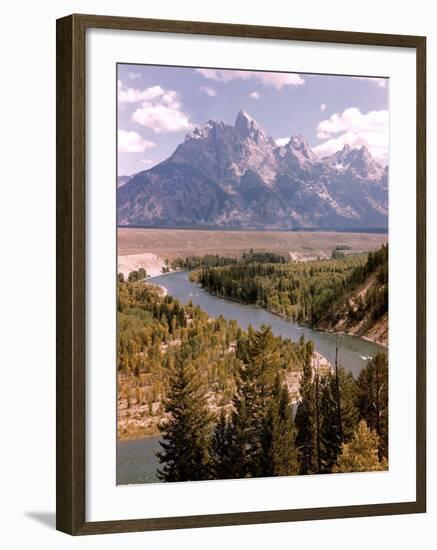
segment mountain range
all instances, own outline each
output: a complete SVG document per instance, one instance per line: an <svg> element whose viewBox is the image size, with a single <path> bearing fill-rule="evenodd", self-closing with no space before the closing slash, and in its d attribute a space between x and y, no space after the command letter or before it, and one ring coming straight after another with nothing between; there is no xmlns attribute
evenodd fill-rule
<svg viewBox="0 0 437 550"><path fill-rule="evenodd" d="M233 126L214 119L192 130L169 158L154 167L118 181L118 226L227 228L292 230L297 229L308 229L367 230L388 228L388 167L381 166L372 156L366 147L355 148L345 145L343 149L328 157L319 158L301 135L292 136L285 145L278 145L250 115L240 110Z"/></svg>

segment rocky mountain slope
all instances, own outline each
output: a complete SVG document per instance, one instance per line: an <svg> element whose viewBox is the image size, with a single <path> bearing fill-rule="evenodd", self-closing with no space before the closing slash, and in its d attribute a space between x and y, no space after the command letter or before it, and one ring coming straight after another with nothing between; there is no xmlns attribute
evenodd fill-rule
<svg viewBox="0 0 437 550"><path fill-rule="evenodd" d="M192 130L169 158L151 169L138 173L118 189L118 224L154 227L205 227L263 229L290 229L309 228L332 229L367 229L387 227L388 202L388 171L375 161L365 146L355 150L347 146L334 155L320 159L300 135L291 137L288 143L279 147L259 124L245 112L239 111L234 127L214 119Z"/></svg>
<svg viewBox="0 0 437 550"><path fill-rule="evenodd" d="M130 181L135 175L130 176L124 175L117 177L117 187L120 187L124 185Z"/></svg>
<svg viewBox="0 0 437 550"><path fill-rule="evenodd" d="M369 253L367 263L353 272L344 286L344 291L329 305L325 309L323 318L315 325L320 329L360 336L381 344L388 347L388 246L383 246L378 251Z"/></svg>

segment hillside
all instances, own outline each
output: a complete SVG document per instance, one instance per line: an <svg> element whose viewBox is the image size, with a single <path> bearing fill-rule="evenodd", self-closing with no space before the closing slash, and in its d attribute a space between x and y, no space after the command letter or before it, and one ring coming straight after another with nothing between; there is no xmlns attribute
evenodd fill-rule
<svg viewBox="0 0 437 550"><path fill-rule="evenodd" d="M361 284L352 281L347 285L343 294L326 310L326 314L315 324L318 328L351 334L367 338L383 345L388 345L388 247L383 247L378 252L369 254L369 258L364 268L364 274L360 269L358 281L365 277Z"/></svg>
<svg viewBox="0 0 437 550"><path fill-rule="evenodd" d="M241 259L229 265L204 267L192 274L192 278L216 295L247 303L255 304L272 312L324 330L332 330L363 336L383 344L387 345L388 275L388 247L384 245L377 252L371 252L367 255L352 255L329 260L318 260L305 262L265 263Z"/></svg>

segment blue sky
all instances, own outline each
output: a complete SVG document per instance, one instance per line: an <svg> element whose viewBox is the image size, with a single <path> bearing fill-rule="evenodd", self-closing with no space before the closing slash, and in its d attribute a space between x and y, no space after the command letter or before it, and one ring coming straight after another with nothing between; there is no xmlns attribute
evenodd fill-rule
<svg viewBox="0 0 437 550"><path fill-rule="evenodd" d="M287 73L271 73L267 72L119 64L117 68L118 90L118 174L129 175L152 167L168 157L191 129L211 119L217 119L233 125L239 109L245 110L263 126L267 133L280 143L295 134L301 134L321 157L339 150L347 143L354 147L366 145L377 160L383 164L388 163L388 80L377 78Z"/></svg>

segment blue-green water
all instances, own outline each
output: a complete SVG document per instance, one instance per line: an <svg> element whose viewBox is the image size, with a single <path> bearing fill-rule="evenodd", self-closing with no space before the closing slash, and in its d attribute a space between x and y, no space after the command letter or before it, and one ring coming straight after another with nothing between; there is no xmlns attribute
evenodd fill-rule
<svg viewBox="0 0 437 550"><path fill-rule="evenodd" d="M316 350L327 358L330 362L334 364L336 335L301 326L297 323L271 313L261 308L251 305L242 304L214 296L196 284L190 281L186 272L177 272L151 278L146 281L165 287L169 294L183 303L190 301L199 306L212 317L216 318L221 315L228 320L236 320L242 328L247 328L250 323L257 330L263 325L270 325L274 334L297 341L303 333L306 340L312 340ZM346 335L339 337L340 346L339 355L339 360L344 368L357 375L366 364L369 358L373 356L378 349L383 350L384 348L361 338Z"/></svg>
<svg viewBox="0 0 437 550"><path fill-rule="evenodd" d="M158 461L155 453L159 448L159 436L144 438L117 442L117 485L150 483L159 482L156 476L156 472L158 465Z"/></svg>
<svg viewBox="0 0 437 550"><path fill-rule="evenodd" d="M242 328L247 328L250 323L257 330L263 325L270 325L274 334L297 341L303 334L306 340L312 340L316 350L324 356L333 364L335 360L335 345L337 336L335 334L317 331L271 313L255 306L242 304L214 296L190 281L186 272L175 272L147 279L147 282L165 287L169 294L183 303L191 301L202 308L210 316L216 318L221 315L228 320L236 320ZM159 447L159 437L146 438L119 442L117 448L117 484L132 484L154 482L158 481L156 477L157 460L155 454ZM378 350L385 351L383 347L357 337L343 335L338 337L340 345L339 354L339 362L346 370L350 371L356 376Z"/></svg>

